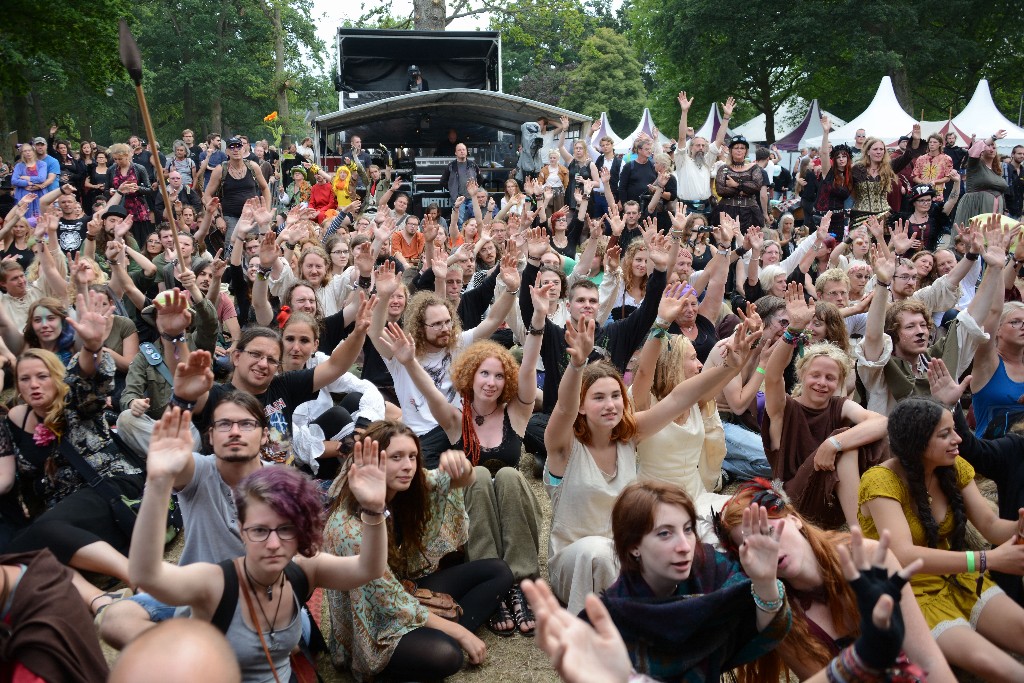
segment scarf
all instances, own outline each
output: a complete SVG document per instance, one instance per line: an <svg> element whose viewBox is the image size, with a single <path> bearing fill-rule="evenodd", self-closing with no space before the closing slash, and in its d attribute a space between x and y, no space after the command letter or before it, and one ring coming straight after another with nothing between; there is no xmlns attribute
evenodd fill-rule
<svg viewBox="0 0 1024 683"><path fill-rule="evenodd" d="M148 222L150 219L150 214L147 202L137 193L132 195L124 197L123 204L130 214L136 221L143 222ZM114 188L118 188L121 184L126 182L140 184L136 172L135 164L134 163L129 166L128 172L123 175L120 173L120 169L116 169L113 179L111 183Z"/></svg>

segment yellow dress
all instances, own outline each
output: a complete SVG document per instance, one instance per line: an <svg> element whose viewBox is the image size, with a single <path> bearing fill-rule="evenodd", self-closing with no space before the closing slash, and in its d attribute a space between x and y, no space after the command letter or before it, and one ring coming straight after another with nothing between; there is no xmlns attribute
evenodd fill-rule
<svg viewBox="0 0 1024 683"><path fill-rule="evenodd" d="M339 209L349 205L359 197L356 191L355 164L353 163L349 165L340 165L336 171L332 181L332 188L336 196Z"/></svg>
<svg viewBox="0 0 1024 683"><path fill-rule="evenodd" d="M955 575L915 574L910 582L923 614L934 637L955 626L967 626L976 630L978 618L987 601L1003 592L987 574L963 572ZM900 503L908 523L914 544L923 547L927 546L925 530L917 515L917 508L906 485L894 471L877 465L869 469L862 475L859 491L859 507L872 500L881 497L894 499ZM957 457L954 465L958 487L963 490L974 478L974 469L965 459ZM952 512L950 508L939 526L939 539L937 549L950 550L950 539L954 524ZM879 535L872 518L866 517L858 510L858 520L866 537L878 540ZM978 578L983 581L979 590Z"/></svg>

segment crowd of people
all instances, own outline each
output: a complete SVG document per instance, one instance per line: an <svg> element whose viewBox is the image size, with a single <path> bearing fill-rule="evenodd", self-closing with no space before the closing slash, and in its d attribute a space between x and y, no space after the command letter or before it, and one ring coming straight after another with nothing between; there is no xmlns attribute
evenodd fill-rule
<svg viewBox="0 0 1024 683"><path fill-rule="evenodd" d="M121 652L110 680L126 680L172 640L196 643L165 671L224 671L223 680L302 681L320 652L359 680L436 680L487 660L482 627L501 637L534 636L565 680L712 681L731 671L741 680L954 681L958 669L990 681L1023 681L1024 588L1024 493L1016 464L1024 437L1024 242L1021 238L1022 146L1002 162L996 150L1003 131L981 131L967 150L915 127L892 148L866 130L854 147L828 144L829 120L821 149L804 149L790 173L774 150L725 133L735 105L729 98L715 141L694 136L687 119L693 99L681 92L678 138L662 147L645 135L622 157L609 138L572 137L568 120L526 122L538 144L493 194L457 134L448 138L454 158L442 178L452 210L416 207L400 174L374 162L353 135L333 173L319 164L309 138L285 151L240 135L182 133L167 156L137 136L107 145L42 136L20 145L9 169L0 246L0 367L7 399L0 429L0 670L5 680L98 681L109 675L99 638ZM999 505L990 506L975 481L977 473L994 481ZM164 562L164 548L179 533L185 535L178 563ZM531 472L551 499L551 520L544 520ZM321 590L327 619L305 606Z"/></svg>

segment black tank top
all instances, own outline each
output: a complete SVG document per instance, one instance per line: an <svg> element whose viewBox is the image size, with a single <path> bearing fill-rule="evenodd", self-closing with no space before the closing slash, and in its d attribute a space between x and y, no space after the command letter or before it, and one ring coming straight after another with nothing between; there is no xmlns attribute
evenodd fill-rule
<svg viewBox="0 0 1024 683"><path fill-rule="evenodd" d="M245 169L245 176L240 180L233 177L226 166L221 179L222 190L221 203L224 215L236 218L240 217L245 201L260 194L260 188L251 168L246 162Z"/></svg>
<svg viewBox="0 0 1024 683"><path fill-rule="evenodd" d="M498 446L489 448L481 446L479 464L487 468L493 476L497 471L505 467L518 467L522 452L522 437L513 430L506 406L503 413L502 440ZM457 450L464 448L463 441L462 438L456 446Z"/></svg>

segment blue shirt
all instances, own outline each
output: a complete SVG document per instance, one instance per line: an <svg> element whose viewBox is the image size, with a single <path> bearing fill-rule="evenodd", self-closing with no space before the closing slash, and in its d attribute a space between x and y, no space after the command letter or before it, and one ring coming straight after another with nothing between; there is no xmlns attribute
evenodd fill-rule
<svg viewBox="0 0 1024 683"><path fill-rule="evenodd" d="M209 157L209 162L204 175L204 186L209 183L210 177L213 169L222 164L229 159L225 153L218 149L213 152ZM204 151L200 156L199 164L201 165L204 159L206 159L209 153Z"/></svg>
<svg viewBox="0 0 1024 683"><path fill-rule="evenodd" d="M60 185L60 179L61 173L60 164L58 160L52 156L47 155L39 161L45 162L47 170L47 175L54 174L54 181L44 189L44 193L59 189Z"/></svg>

